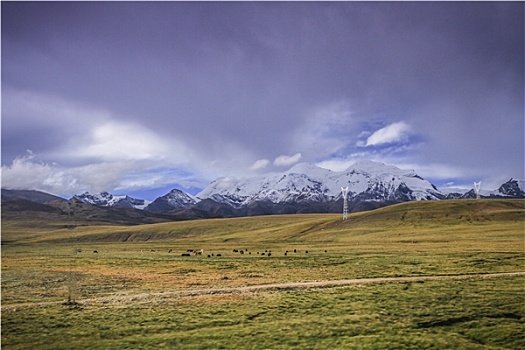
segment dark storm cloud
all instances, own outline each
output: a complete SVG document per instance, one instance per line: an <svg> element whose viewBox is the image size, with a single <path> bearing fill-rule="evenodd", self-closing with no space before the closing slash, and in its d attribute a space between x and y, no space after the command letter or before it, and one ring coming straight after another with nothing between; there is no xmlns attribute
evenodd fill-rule
<svg viewBox="0 0 525 350"><path fill-rule="evenodd" d="M145 140L154 132L160 139L175 140L182 145L179 153L190 147L202 164L238 161L233 167L267 164L281 155L288 157L301 153L300 161L326 161L335 155L343 162L372 150L362 146L367 134L405 122L419 143L403 154L403 163L423 164L431 162L478 170L480 159L491 164L501 164L501 171L523 177L523 42L523 3L433 2L247 2L96 2L10 3L2 2L2 82L4 99L22 93L55 98L84 106L90 111L81 129L72 123L82 112L59 116L47 112L44 127L37 112L23 117L15 113L2 113L2 145L3 165L29 149L41 154L58 155L70 137L86 138L86 132L107 119L129 123L147 128ZM382 154L386 160L402 153L387 154L386 147ZM42 130L53 137L34 138Z"/></svg>

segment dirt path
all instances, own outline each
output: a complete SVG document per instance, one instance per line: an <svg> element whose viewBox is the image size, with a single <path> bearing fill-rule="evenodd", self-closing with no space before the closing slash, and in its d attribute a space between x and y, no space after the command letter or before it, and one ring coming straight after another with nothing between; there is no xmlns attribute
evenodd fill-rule
<svg viewBox="0 0 525 350"><path fill-rule="evenodd" d="M335 280L331 280L304 282L298 282L267 284L237 287L202 289L187 289L177 291L154 293L126 294L78 300L78 305L115 304L157 301L183 297L187 297L207 295L219 295L234 294L253 293L263 291L293 290L315 288L325 288L341 286L375 284L392 283L415 282L438 280L482 279L491 278L506 277L525 276L525 272L514 272L510 273L471 274L459 275L414 276L408 277L387 277ZM40 307L60 304L64 301L55 301L53 302L30 303L2 305L2 311L30 307Z"/></svg>

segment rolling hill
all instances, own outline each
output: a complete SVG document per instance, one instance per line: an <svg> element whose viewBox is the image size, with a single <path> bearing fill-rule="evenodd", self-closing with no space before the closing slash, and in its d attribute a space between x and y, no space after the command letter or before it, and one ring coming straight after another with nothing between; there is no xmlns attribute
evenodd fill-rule
<svg viewBox="0 0 525 350"><path fill-rule="evenodd" d="M407 202L370 211L352 214L347 221L342 221L340 215L332 214L300 214L201 220L170 222L131 226L110 226L94 225L36 233L27 239L39 241L66 242L180 242L184 241L201 242L309 242L375 242L379 244L417 240L425 240L446 242L449 235L464 236L474 240L477 235L495 235L503 239L521 237L525 231L525 200L515 199L468 200L460 200ZM17 229L10 230L7 224L7 237L13 236ZM34 220L27 220L28 225L35 225Z"/></svg>

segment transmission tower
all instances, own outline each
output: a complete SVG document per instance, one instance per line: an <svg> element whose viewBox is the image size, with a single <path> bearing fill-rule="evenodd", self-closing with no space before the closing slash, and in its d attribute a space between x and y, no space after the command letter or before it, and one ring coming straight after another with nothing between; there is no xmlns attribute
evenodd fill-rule
<svg viewBox="0 0 525 350"><path fill-rule="evenodd" d="M474 184L474 188L476 195L476 199L480 199L480 193L481 185L481 181L477 183L475 181Z"/></svg>
<svg viewBox="0 0 525 350"><path fill-rule="evenodd" d="M345 188L341 188L342 192L343 200L343 220L347 220L348 218L348 203L347 199L348 195L348 186Z"/></svg>

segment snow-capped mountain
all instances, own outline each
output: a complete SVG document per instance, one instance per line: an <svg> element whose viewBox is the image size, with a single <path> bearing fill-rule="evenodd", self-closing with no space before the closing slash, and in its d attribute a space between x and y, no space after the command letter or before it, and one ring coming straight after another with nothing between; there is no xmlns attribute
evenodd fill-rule
<svg viewBox="0 0 525 350"><path fill-rule="evenodd" d="M344 171L337 172L306 163L297 164L287 171L246 178L223 177L212 182L195 197L176 188L151 202L126 196L115 196L105 192L98 194L86 193L73 197L84 202L101 206L111 206L142 209L150 212L165 213L181 209L189 209L221 216L238 216L306 212L339 212L341 208L341 188L348 187L348 199L351 203L350 211L368 210L394 203L417 200L429 200L471 198L476 198L475 191L466 189L448 189L438 190L433 184L419 176L412 170L404 170L394 166L372 161L358 161ZM525 181L511 179L493 191L483 189L480 193L482 197L502 197L525 198Z"/></svg>
<svg viewBox="0 0 525 350"><path fill-rule="evenodd" d="M504 183L496 190L492 190L481 188L479 194L481 198L525 198L525 181L520 180L516 180L512 178L510 180ZM458 188L444 188L439 191L444 194L446 199L473 198L477 197L475 190L473 188L469 190Z"/></svg>
<svg viewBox="0 0 525 350"><path fill-rule="evenodd" d="M75 195L73 198L81 201L85 203L101 206L119 207L126 208L144 209L151 202L146 200L142 199L133 198L126 195L122 195L116 196L106 192L96 194L92 194L88 192L84 192L83 194Z"/></svg>
<svg viewBox="0 0 525 350"><path fill-rule="evenodd" d="M197 200L193 197L186 193L177 189L174 189L167 194L156 199L143 209L152 212L165 212L173 210L180 209L188 208L196 204Z"/></svg>
<svg viewBox="0 0 525 350"><path fill-rule="evenodd" d="M349 200L356 201L401 201L442 199L443 195L428 181L420 177L412 170L404 170L381 163L369 161L359 161L344 171L336 172L305 163L297 164L286 172L250 178L240 179L226 177L215 180L196 196L200 199L208 198L220 203L225 203L237 208L259 201L268 201L274 203L305 202L322 202L335 201L341 197L341 188L349 186Z"/></svg>
<svg viewBox="0 0 525 350"><path fill-rule="evenodd" d="M496 190L491 193L491 196L514 197L525 197L525 181L520 180L516 180L511 178L510 180L503 184Z"/></svg>

